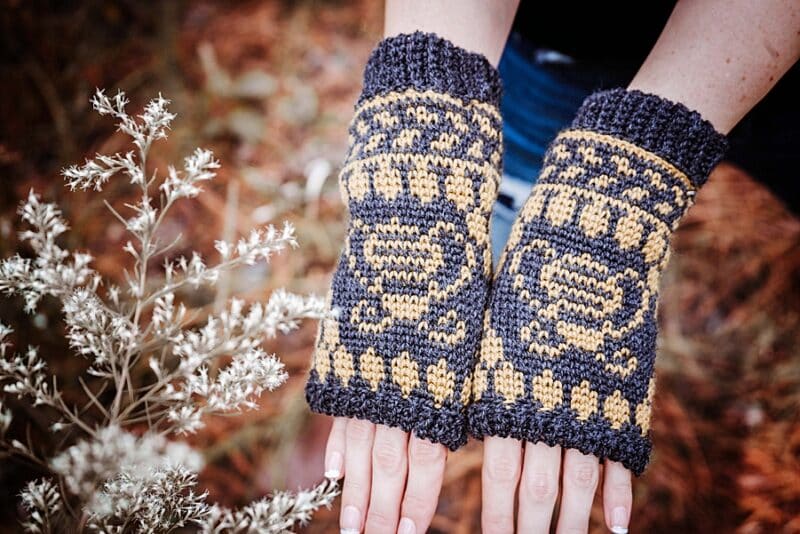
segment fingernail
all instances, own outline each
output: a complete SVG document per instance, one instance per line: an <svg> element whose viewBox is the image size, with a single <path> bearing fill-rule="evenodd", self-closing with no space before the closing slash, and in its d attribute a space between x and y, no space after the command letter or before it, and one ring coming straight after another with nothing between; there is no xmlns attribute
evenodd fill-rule
<svg viewBox="0 0 800 534"><path fill-rule="evenodd" d="M611 532L614 534L628 534L628 528L622 525L627 525L628 521L628 515L627 511L625 507L620 506L613 509L612 514L612 523Z"/></svg>
<svg viewBox="0 0 800 534"><path fill-rule="evenodd" d="M337 452L332 452L327 460L326 464L326 468L324 476L329 479L339 479L341 475L343 460L341 453Z"/></svg>
<svg viewBox="0 0 800 534"><path fill-rule="evenodd" d="M359 534L360 530L360 513L357 507L348 504L342 511L340 529L341 534Z"/></svg>
<svg viewBox="0 0 800 534"><path fill-rule="evenodd" d="M410 519L405 517L400 520L398 531L398 534L416 534L416 527L414 522Z"/></svg>

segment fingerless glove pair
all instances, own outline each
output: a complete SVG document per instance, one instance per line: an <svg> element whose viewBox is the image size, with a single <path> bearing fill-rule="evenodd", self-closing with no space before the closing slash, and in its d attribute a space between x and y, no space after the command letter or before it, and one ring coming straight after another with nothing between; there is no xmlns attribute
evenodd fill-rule
<svg viewBox="0 0 800 534"><path fill-rule="evenodd" d="M493 280L488 225L501 173L500 81L496 70L483 58L430 34L414 33L381 41L367 63L364 86L350 129L350 149L339 181L350 215L348 231L329 294L332 316L322 320L306 394L311 409L324 414L360 418L400 428L455 450L466 441L468 431L475 436L505 436L566 447L623 463L637 475L643 471L650 453L648 434L654 387L653 373L657 329L656 312L660 274L668 260L670 236L725 148L725 139L695 112L655 96L621 89L597 93L587 98L570 128L560 133L548 150L540 177L514 225Z"/></svg>

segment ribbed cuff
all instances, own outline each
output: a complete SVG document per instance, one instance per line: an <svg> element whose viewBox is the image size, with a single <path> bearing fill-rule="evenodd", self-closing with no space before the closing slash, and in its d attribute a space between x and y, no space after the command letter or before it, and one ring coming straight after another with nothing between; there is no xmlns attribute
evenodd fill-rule
<svg viewBox="0 0 800 534"><path fill-rule="evenodd" d="M406 432L413 432L416 437L444 445L454 452L467 442L467 425L465 412L448 407L436 408L428 401L411 398L404 399L396 392L381 390L375 392L362 384L353 384L344 391L340 386L330 383L321 383L316 372L312 370L311 377L305 388L306 399L312 411L326 415L362 419L400 429Z"/></svg>
<svg viewBox="0 0 800 534"><path fill-rule="evenodd" d="M654 95L635 90L629 91L621 88L593 93L583 103L572 124L572 128L590 130L624 139L661 157L685 173L697 188L704 184L712 169L723 157L728 145L725 136L716 131L710 122L702 118L698 112L690 110L682 104L673 102Z"/></svg>
<svg viewBox="0 0 800 534"><path fill-rule="evenodd" d="M503 405L502 400L494 399L480 401L468 406L469 433L480 440L487 436L509 437L522 441L534 443L542 442L552 447L558 445L565 449L576 449L585 454L622 463L628 469L637 477L642 474L648 463L652 447L651 441L640 433L637 427L626 423L621 430L612 430L605 421L596 419L588 422L580 422L576 420L573 413L560 409L545 412L537 411L531 403L508 408Z"/></svg>
<svg viewBox="0 0 800 534"><path fill-rule="evenodd" d="M415 32L411 34L403 34L385 39L379 43L370 56L365 69L363 91L358 103L378 95L413 88L421 91L432 90L468 101L475 100L499 106L502 89L499 73L483 55L467 51L432 33Z"/></svg>

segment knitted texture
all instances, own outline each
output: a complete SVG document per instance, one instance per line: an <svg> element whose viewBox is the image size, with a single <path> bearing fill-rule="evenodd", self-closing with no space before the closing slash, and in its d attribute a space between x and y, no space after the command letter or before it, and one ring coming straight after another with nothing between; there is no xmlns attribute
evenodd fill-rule
<svg viewBox="0 0 800 534"><path fill-rule="evenodd" d="M350 214L346 241L328 294L332 310L339 315L322 320L305 397L313 410L325 414L360 418L414 432L419 436L456 449L467 440L465 407L471 395L471 373L478 348L492 265L488 223L499 180L501 164L501 121L498 110L500 87L498 74L486 59L430 34L417 33L388 39L380 43L367 63L364 87L351 124L349 153L340 176L340 189Z"/></svg>
<svg viewBox="0 0 800 534"><path fill-rule="evenodd" d="M484 336L474 374L474 402L469 408L470 431L477 436L502 436L578 449L584 453L621 462L637 476L646 468L651 447L648 435L653 395L657 328L656 313L660 275L668 260L670 236L726 147L726 140L695 112L652 95L619 89L595 94L586 99L571 128L561 132L549 147L539 179L516 221L498 267L484 321Z"/></svg>

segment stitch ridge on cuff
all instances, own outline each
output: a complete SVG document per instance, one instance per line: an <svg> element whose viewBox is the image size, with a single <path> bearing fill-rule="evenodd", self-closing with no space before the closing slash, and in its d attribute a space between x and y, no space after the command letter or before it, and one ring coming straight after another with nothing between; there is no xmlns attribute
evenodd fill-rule
<svg viewBox="0 0 800 534"><path fill-rule="evenodd" d="M483 55L468 51L432 33L417 32L409 34L402 34L382 40L369 57L365 71L363 91L359 99L358 104L375 96L411 88L422 91L431 90L467 101L474 100L494 105L499 105L502 89L499 73Z"/></svg>
<svg viewBox="0 0 800 534"><path fill-rule="evenodd" d="M684 105L641 91L618 88L592 94L585 100L572 123L573 129L586 129L613 136L617 136L661 157L687 174L696 188L702 186L714 166L719 163L728 147L726 137L716 131L712 124Z"/></svg>
<svg viewBox="0 0 800 534"><path fill-rule="evenodd" d="M576 449L585 454L622 463L628 469L638 477L645 469L652 446L649 440L643 437L635 426L618 431L614 431L604 426L579 423L570 412L562 411L554 411L542 413L508 410L500 404L474 405L467 408L471 432L480 439L484 436L508 437L533 443L542 442L550 446L560 446L566 449Z"/></svg>
<svg viewBox="0 0 800 534"><path fill-rule="evenodd" d="M381 391L375 392L366 386L352 386L343 392L340 387L312 380L305 389L306 400L318 413L338 417L352 417L401 429L406 432L413 432L416 437L444 445L454 452L467 442L466 420L462 412L444 408L437 409L425 402L416 402L398 398L394 393Z"/></svg>

